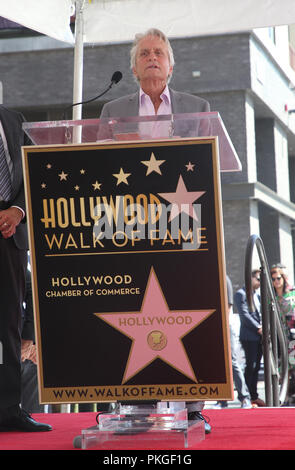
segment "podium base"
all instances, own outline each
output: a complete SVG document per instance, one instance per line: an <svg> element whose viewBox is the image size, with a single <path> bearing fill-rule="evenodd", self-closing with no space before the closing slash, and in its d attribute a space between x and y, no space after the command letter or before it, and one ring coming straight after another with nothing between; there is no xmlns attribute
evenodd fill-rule
<svg viewBox="0 0 295 470"><path fill-rule="evenodd" d="M146 405L141 405L135 406L131 405L121 405L117 413L103 414L99 415L99 425L82 430L81 439L81 449L112 449L112 450L128 448L143 449L153 449L158 445L162 449L185 449L193 446L205 438L204 420L188 421L187 416L187 410L181 406L169 407L164 403L159 403L154 406Z"/></svg>

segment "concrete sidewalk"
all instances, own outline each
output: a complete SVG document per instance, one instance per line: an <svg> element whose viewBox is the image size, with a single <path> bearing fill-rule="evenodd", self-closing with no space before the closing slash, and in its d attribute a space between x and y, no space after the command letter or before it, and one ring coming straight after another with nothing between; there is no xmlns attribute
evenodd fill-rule
<svg viewBox="0 0 295 470"><path fill-rule="evenodd" d="M227 401L227 407L225 408L221 408L219 409L236 408L241 408L241 403L238 399L237 396L237 392L238 391L234 390L234 400L230 401ZM258 392L259 398L265 401L265 393L264 382L263 380L258 382ZM206 401L205 404L205 409L214 409L217 402L215 401Z"/></svg>

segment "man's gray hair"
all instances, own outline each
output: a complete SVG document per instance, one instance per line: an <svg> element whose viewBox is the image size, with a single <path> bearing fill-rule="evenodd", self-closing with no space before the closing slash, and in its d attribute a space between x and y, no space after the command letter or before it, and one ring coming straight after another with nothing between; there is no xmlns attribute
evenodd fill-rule
<svg viewBox="0 0 295 470"><path fill-rule="evenodd" d="M136 34L130 52L130 65L132 70L135 68L136 64L136 58L138 46L139 42L144 38L148 36L152 36L159 37L167 45L169 61L171 67L172 66L173 67L175 62L174 59L173 51L170 43L167 37L163 32L158 29L154 28L150 28L144 33L140 33ZM172 74L168 77L168 82L169 82Z"/></svg>

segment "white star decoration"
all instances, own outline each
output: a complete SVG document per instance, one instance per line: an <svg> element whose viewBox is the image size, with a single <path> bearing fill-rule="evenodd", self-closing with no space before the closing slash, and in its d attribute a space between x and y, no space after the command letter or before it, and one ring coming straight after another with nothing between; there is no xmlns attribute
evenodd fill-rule
<svg viewBox="0 0 295 470"><path fill-rule="evenodd" d="M92 184L94 190L100 190L100 188L102 184L103 183L98 183L98 181L94 181L96 182Z"/></svg>
<svg viewBox="0 0 295 470"><path fill-rule="evenodd" d="M154 171L159 174L161 175L162 174L160 169L159 167L166 161L164 160L156 160L154 153L152 151L151 156L149 161L142 161L140 162L148 167L146 174L146 176L153 172Z"/></svg>
<svg viewBox="0 0 295 470"><path fill-rule="evenodd" d="M120 172L117 174L113 174L113 176L117 178L117 186L122 182L128 185L129 184L127 180L127 178L132 174L130 173L124 173L123 169L121 168L120 167Z"/></svg>
<svg viewBox="0 0 295 470"><path fill-rule="evenodd" d="M68 174L66 174L63 170L58 176L60 177L60 181L64 180L67 181Z"/></svg>

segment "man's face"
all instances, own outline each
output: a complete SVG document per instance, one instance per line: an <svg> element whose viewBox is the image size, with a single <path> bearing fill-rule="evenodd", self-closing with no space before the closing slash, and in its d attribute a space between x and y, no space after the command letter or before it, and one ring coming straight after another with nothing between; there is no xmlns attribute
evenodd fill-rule
<svg viewBox="0 0 295 470"><path fill-rule="evenodd" d="M167 46L163 40L156 36L148 36L139 41L136 58L136 64L133 70L133 72L140 82L150 79L158 79L167 82L168 75L172 73L173 68L170 64Z"/></svg>
<svg viewBox="0 0 295 470"><path fill-rule="evenodd" d="M253 276L252 277L252 286L254 290L258 289L260 286L260 273L258 272Z"/></svg>

